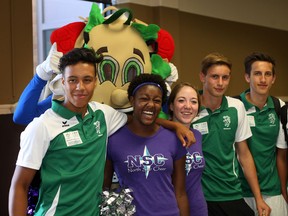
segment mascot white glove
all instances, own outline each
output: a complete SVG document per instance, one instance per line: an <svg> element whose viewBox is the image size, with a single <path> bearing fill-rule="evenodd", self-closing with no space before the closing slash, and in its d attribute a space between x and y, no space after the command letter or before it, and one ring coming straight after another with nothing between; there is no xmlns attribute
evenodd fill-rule
<svg viewBox="0 0 288 216"><path fill-rule="evenodd" d="M57 96L63 96L64 94L64 90L62 84L62 74L60 73L61 74L57 74L57 76L53 78L49 84L49 88L52 93Z"/></svg>
<svg viewBox="0 0 288 216"><path fill-rule="evenodd" d="M168 96L169 96L172 90L171 88L172 84L176 82L178 79L178 71L176 67L173 63L169 62L169 65L171 69L171 74L165 79L165 83L167 88L168 94L167 92Z"/></svg>
<svg viewBox="0 0 288 216"><path fill-rule="evenodd" d="M58 44L54 43L53 44L45 61L40 64L36 67L36 72L39 77L44 80L50 80L53 74L54 73L59 74L60 72L58 68L60 58L63 56L63 53L57 51L57 45Z"/></svg>

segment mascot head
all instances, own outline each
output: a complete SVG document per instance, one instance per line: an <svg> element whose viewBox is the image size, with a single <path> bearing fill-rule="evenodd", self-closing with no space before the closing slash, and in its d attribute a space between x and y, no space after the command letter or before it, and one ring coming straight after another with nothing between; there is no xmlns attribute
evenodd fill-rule
<svg viewBox="0 0 288 216"><path fill-rule="evenodd" d="M93 4L88 19L84 22L71 23L54 31L51 36L51 43L57 42L58 51L65 53L75 47L82 47L93 48L98 54L103 56L103 60L98 66L97 83L92 100L109 105L124 112L130 112L132 108L128 100L127 91L130 81L136 76L143 73L149 73L158 74L168 81L176 81L178 77L177 71L169 64L174 52L174 43L173 39L169 33L161 29L155 24L146 24L137 20L132 20L132 12L128 9L124 8L119 10L113 7L105 8L104 13L112 8L113 12L109 17L103 17L97 4Z"/></svg>

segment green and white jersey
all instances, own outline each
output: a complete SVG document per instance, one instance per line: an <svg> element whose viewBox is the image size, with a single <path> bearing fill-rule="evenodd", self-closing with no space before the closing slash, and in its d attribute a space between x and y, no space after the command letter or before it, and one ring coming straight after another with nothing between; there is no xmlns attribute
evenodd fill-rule
<svg viewBox="0 0 288 216"><path fill-rule="evenodd" d="M280 122L277 116L272 98L268 97L267 103L262 110L252 104L248 102L245 96L249 91L249 89L240 95L245 107L249 121L249 123L253 136L247 140L249 148L254 159L255 165L257 170L257 174L261 192L264 195L271 196L280 195L281 191L280 180L278 174L276 162L276 147L286 149L287 145L284 138L284 133ZM240 179L242 184L243 196L246 197L253 197L253 194L250 188L248 183L245 178L243 172L240 172ZM280 106L282 106L286 103L280 100Z"/></svg>
<svg viewBox="0 0 288 216"><path fill-rule="evenodd" d="M203 136L202 143L203 152L206 163L202 178L202 185L205 197L207 201L223 201L234 200L242 198L242 193L240 181L238 177L239 171L237 158L235 150L235 142L240 142L247 139L252 135L249 126L248 121L243 104L240 100L225 96L223 96L221 107L213 112L209 108L202 107L198 116L193 120L192 125L193 128L199 130Z"/></svg>
<svg viewBox="0 0 288 216"><path fill-rule="evenodd" d="M83 119L80 114L74 113L62 106L60 102L53 101L52 108L47 110L44 114L32 121L21 135L20 150L16 165L38 170L41 166L41 182L39 198L35 215L53 215L57 216L76 215L94 216L99 214L98 206L104 177L104 167L106 156L106 150L107 138L125 124L127 120L126 114L121 113L106 105L95 102L89 102L88 111Z"/></svg>

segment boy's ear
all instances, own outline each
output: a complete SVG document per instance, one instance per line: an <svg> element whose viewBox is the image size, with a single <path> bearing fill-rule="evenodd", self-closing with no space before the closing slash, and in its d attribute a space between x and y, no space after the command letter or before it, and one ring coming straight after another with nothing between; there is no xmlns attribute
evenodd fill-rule
<svg viewBox="0 0 288 216"><path fill-rule="evenodd" d="M205 80L205 74L201 71L199 74L200 81L203 83Z"/></svg>
<svg viewBox="0 0 288 216"><path fill-rule="evenodd" d="M273 77L272 84L274 84L276 80L276 74L274 74Z"/></svg>
<svg viewBox="0 0 288 216"><path fill-rule="evenodd" d="M250 83L250 74L245 73L244 76L245 79L247 83Z"/></svg>

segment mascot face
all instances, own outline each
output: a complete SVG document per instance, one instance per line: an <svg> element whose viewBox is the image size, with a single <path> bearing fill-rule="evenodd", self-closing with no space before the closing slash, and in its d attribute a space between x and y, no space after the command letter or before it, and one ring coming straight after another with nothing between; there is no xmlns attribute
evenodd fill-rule
<svg viewBox="0 0 288 216"><path fill-rule="evenodd" d="M122 19L118 21L107 25L102 24L95 27L89 32L89 37L90 39L87 45L94 48L96 52L103 55L104 59L98 66L98 78L97 83L92 100L112 106L113 108L126 110L132 108L128 100L127 93L128 85L132 79L142 73L151 73L151 64L148 47L145 42L137 31L129 25L123 25Z"/></svg>
<svg viewBox="0 0 288 216"><path fill-rule="evenodd" d="M132 21L132 12L128 9L122 9L118 10L105 20L96 4L92 4L92 6L88 20L85 24L80 22L72 23L54 31L50 38L52 43L56 42L58 51L65 53L74 48L84 46L88 48L93 48L97 54L103 55L103 61L97 66L97 83L92 100L109 105L114 108L124 112L129 112L133 110L127 96L127 91L129 84L134 77L144 73L152 73L160 75L165 79L169 76L177 80L178 74L176 70L174 74L177 76L171 76L171 69L168 63L162 59L170 60L174 51L174 43L172 37L167 33L154 24L147 25L138 21ZM124 16L127 11L129 16Z"/></svg>

